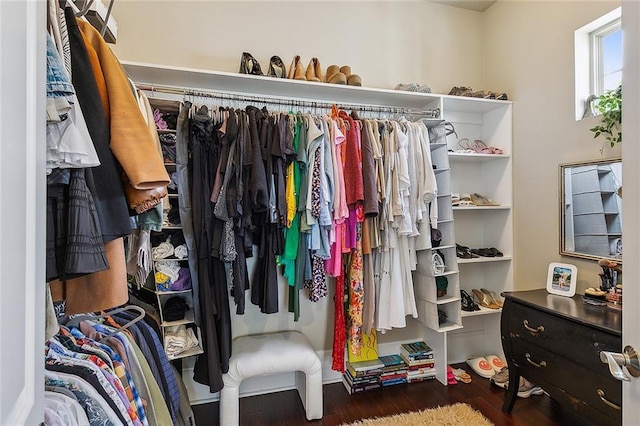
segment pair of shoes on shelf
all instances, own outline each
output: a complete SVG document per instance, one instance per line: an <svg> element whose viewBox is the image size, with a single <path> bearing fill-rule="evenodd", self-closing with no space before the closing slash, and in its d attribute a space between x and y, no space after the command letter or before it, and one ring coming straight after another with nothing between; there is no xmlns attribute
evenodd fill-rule
<svg viewBox="0 0 640 426"><path fill-rule="evenodd" d="M456 253L457 257L464 259L478 258L479 256L477 255L472 253L470 248L469 247L460 245L456 243Z"/></svg>
<svg viewBox="0 0 640 426"><path fill-rule="evenodd" d="M261 76L264 75L260 64L253 55L247 52L243 52L241 58L239 73L244 74L257 75ZM287 78L287 70L282 60L279 56L275 55L270 58L267 76L278 78Z"/></svg>
<svg viewBox="0 0 640 426"><path fill-rule="evenodd" d="M472 248L470 249L473 254L476 254L481 257L503 257L503 253L496 248L494 247L490 247L492 248L482 248L476 249Z"/></svg>
<svg viewBox="0 0 640 426"><path fill-rule="evenodd" d="M469 195L471 200L474 205L479 206L499 206L500 204L481 194L477 193L472 193L470 194Z"/></svg>
<svg viewBox="0 0 640 426"><path fill-rule="evenodd" d="M471 199L471 195L468 193L458 194L460 193L452 193L451 198L452 206L475 206Z"/></svg>
<svg viewBox="0 0 640 426"><path fill-rule="evenodd" d="M346 66L339 67L336 65L331 65L327 68L326 75L326 82L333 84L345 84L353 86L361 86L362 84L361 77L356 74L352 74L350 66L344 65Z"/></svg>
<svg viewBox="0 0 640 426"><path fill-rule="evenodd" d="M468 357L465 362L472 368L474 372L482 377L489 379L493 377L504 368L507 367L505 363L501 358L496 355L487 355L483 356Z"/></svg>
<svg viewBox="0 0 640 426"><path fill-rule="evenodd" d="M417 83L411 83L403 84L405 83L400 83L394 87L395 90L399 90L412 92L431 93L432 93L432 89L431 88L428 84L422 85L421 85Z"/></svg>
<svg viewBox="0 0 640 426"><path fill-rule="evenodd" d="M503 307L503 303L494 292L489 290L485 288L481 288L480 290L476 289L472 289L472 292L475 296L481 306L492 309L500 309Z"/></svg>
<svg viewBox="0 0 640 426"><path fill-rule="evenodd" d="M293 59L288 71L286 79L307 80L306 74L304 70L303 71L303 66L299 55L295 55ZM313 59L310 63L310 66L313 61Z"/></svg>
<svg viewBox="0 0 640 426"><path fill-rule="evenodd" d="M480 307L478 305L468 293L463 289L460 290L461 298L461 309L464 311L471 312L480 310Z"/></svg>
<svg viewBox="0 0 640 426"><path fill-rule="evenodd" d="M461 138L458 142L458 148L457 153L466 153L489 154L503 154L502 149L494 147L488 146L481 140L477 139L472 142L467 137Z"/></svg>
<svg viewBox="0 0 640 426"><path fill-rule="evenodd" d="M262 71L259 62L251 54L247 52L243 52L241 58L239 70L239 73L244 74L256 75L260 75L260 76L264 75Z"/></svg>
<svg viewBox="0 0 640 426"><path fill-rule="evenodd" d="M475 91L470 87L462 86L454 86L447 95L461 96L481 98L488 99L505 100L509 99L506 93L503 93L485 90Z"/></svg>

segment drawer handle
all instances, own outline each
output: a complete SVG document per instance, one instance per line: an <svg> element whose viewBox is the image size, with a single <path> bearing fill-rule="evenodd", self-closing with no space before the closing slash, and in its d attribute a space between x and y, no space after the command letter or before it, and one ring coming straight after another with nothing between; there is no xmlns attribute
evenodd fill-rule
<svg viewBox="0 0 640 426"><path fill-rule="evenodd" d="M526 320L523 320L523 325L525 328L526 329L533 334L538 334L536 333L544 332L544 326L542 325L540 325L536 328L535 329L529 326L528 320L524 319Z"/></svg>
<svg viewBox="0 0 640 426"><path fill-rule="evenodd" d="M532 365L538 368L542 368L547 366L546 362L544 360L539 363L537 363L531 359L531 357L529 353L526 353L525 356L527 361Z"/></svg>
<svg viewBox="0 0 640 426"><path fill-rule="evenodd" d="M598 388L597 393L599 397L604 403L613 408L617 410L621 410L621 406L610 401L606 398L605 393L603 390L599 389Z"/></svg>

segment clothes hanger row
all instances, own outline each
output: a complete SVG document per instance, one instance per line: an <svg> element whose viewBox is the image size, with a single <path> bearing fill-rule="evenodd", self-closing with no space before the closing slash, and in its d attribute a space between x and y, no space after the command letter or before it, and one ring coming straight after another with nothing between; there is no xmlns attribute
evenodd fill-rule
<svg viewBox="0 0 640 426"><path fill-rule="evenodd" d="M177 95L182 95L182 99L191 103L215 107L213 99L219 106L242 109L249 104L257 106L283 106L315 115L319 115L323 112L332 109L334 104L305 99L269 98L256 96L222 92L206 92L170 86L142 85L137 88L150 92L150 97L155 97L156 93L165 93ZM399 119L404 117L412 121L419 118L440 118L440 108L426 109L377 105L345 104L337 107L342 110L355 110L363 118ZM269 108L276 112L278 108Z"/></svg>
<svg viewBox="0 0 640 426"><path fill-rule="evenodd" d="M83 321L94 321L98 319L105 318L122 312L133 311L139 315L128 322L115 331L103 337L99 342L103 343L110 338L119 333L125 330L133 325L143 319L146 314L143 308L135 305L129 305L107 311L103 314L81 314L72 316L63 324L70 328L78 325Z"/></svg>

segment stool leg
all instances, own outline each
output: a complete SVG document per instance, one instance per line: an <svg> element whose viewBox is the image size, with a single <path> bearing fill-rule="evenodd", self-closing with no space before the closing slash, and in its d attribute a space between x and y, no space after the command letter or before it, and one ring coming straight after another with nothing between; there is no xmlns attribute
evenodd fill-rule
<svg viewBox="0 0 640 426"><path fill-rule="evenodd" d="M304 373L299 371L296 372L296 386L301 399L304 406L307 420L321 419L323 416L323 400L322 377L321 369L315 370L317 371Z"/></svg>
<svg viewBox="0 0 640 426"><path fill-rule="evenodd" d="M225 383L224 387L220 392L220 426L239 426L239 386L232 384Z"/></svg>

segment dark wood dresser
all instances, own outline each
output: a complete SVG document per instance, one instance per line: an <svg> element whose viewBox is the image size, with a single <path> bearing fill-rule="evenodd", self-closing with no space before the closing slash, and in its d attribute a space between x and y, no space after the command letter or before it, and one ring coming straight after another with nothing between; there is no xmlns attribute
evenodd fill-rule
<svg viewBox="0 0 640 426"><path fill-rule="evenodd" d="M502 411L511 412L514 406L520 375L543 388L549 395L567 410L597 425L621 424L622 383L611 376L607 364L600 362L600 351L622 352L621 336L622 316L619 311L583 304L581 294L571 298L548 294L546 289L503 293L505 300L501 320L501 332L502 342L509 369L509 387Z"/></svg>

